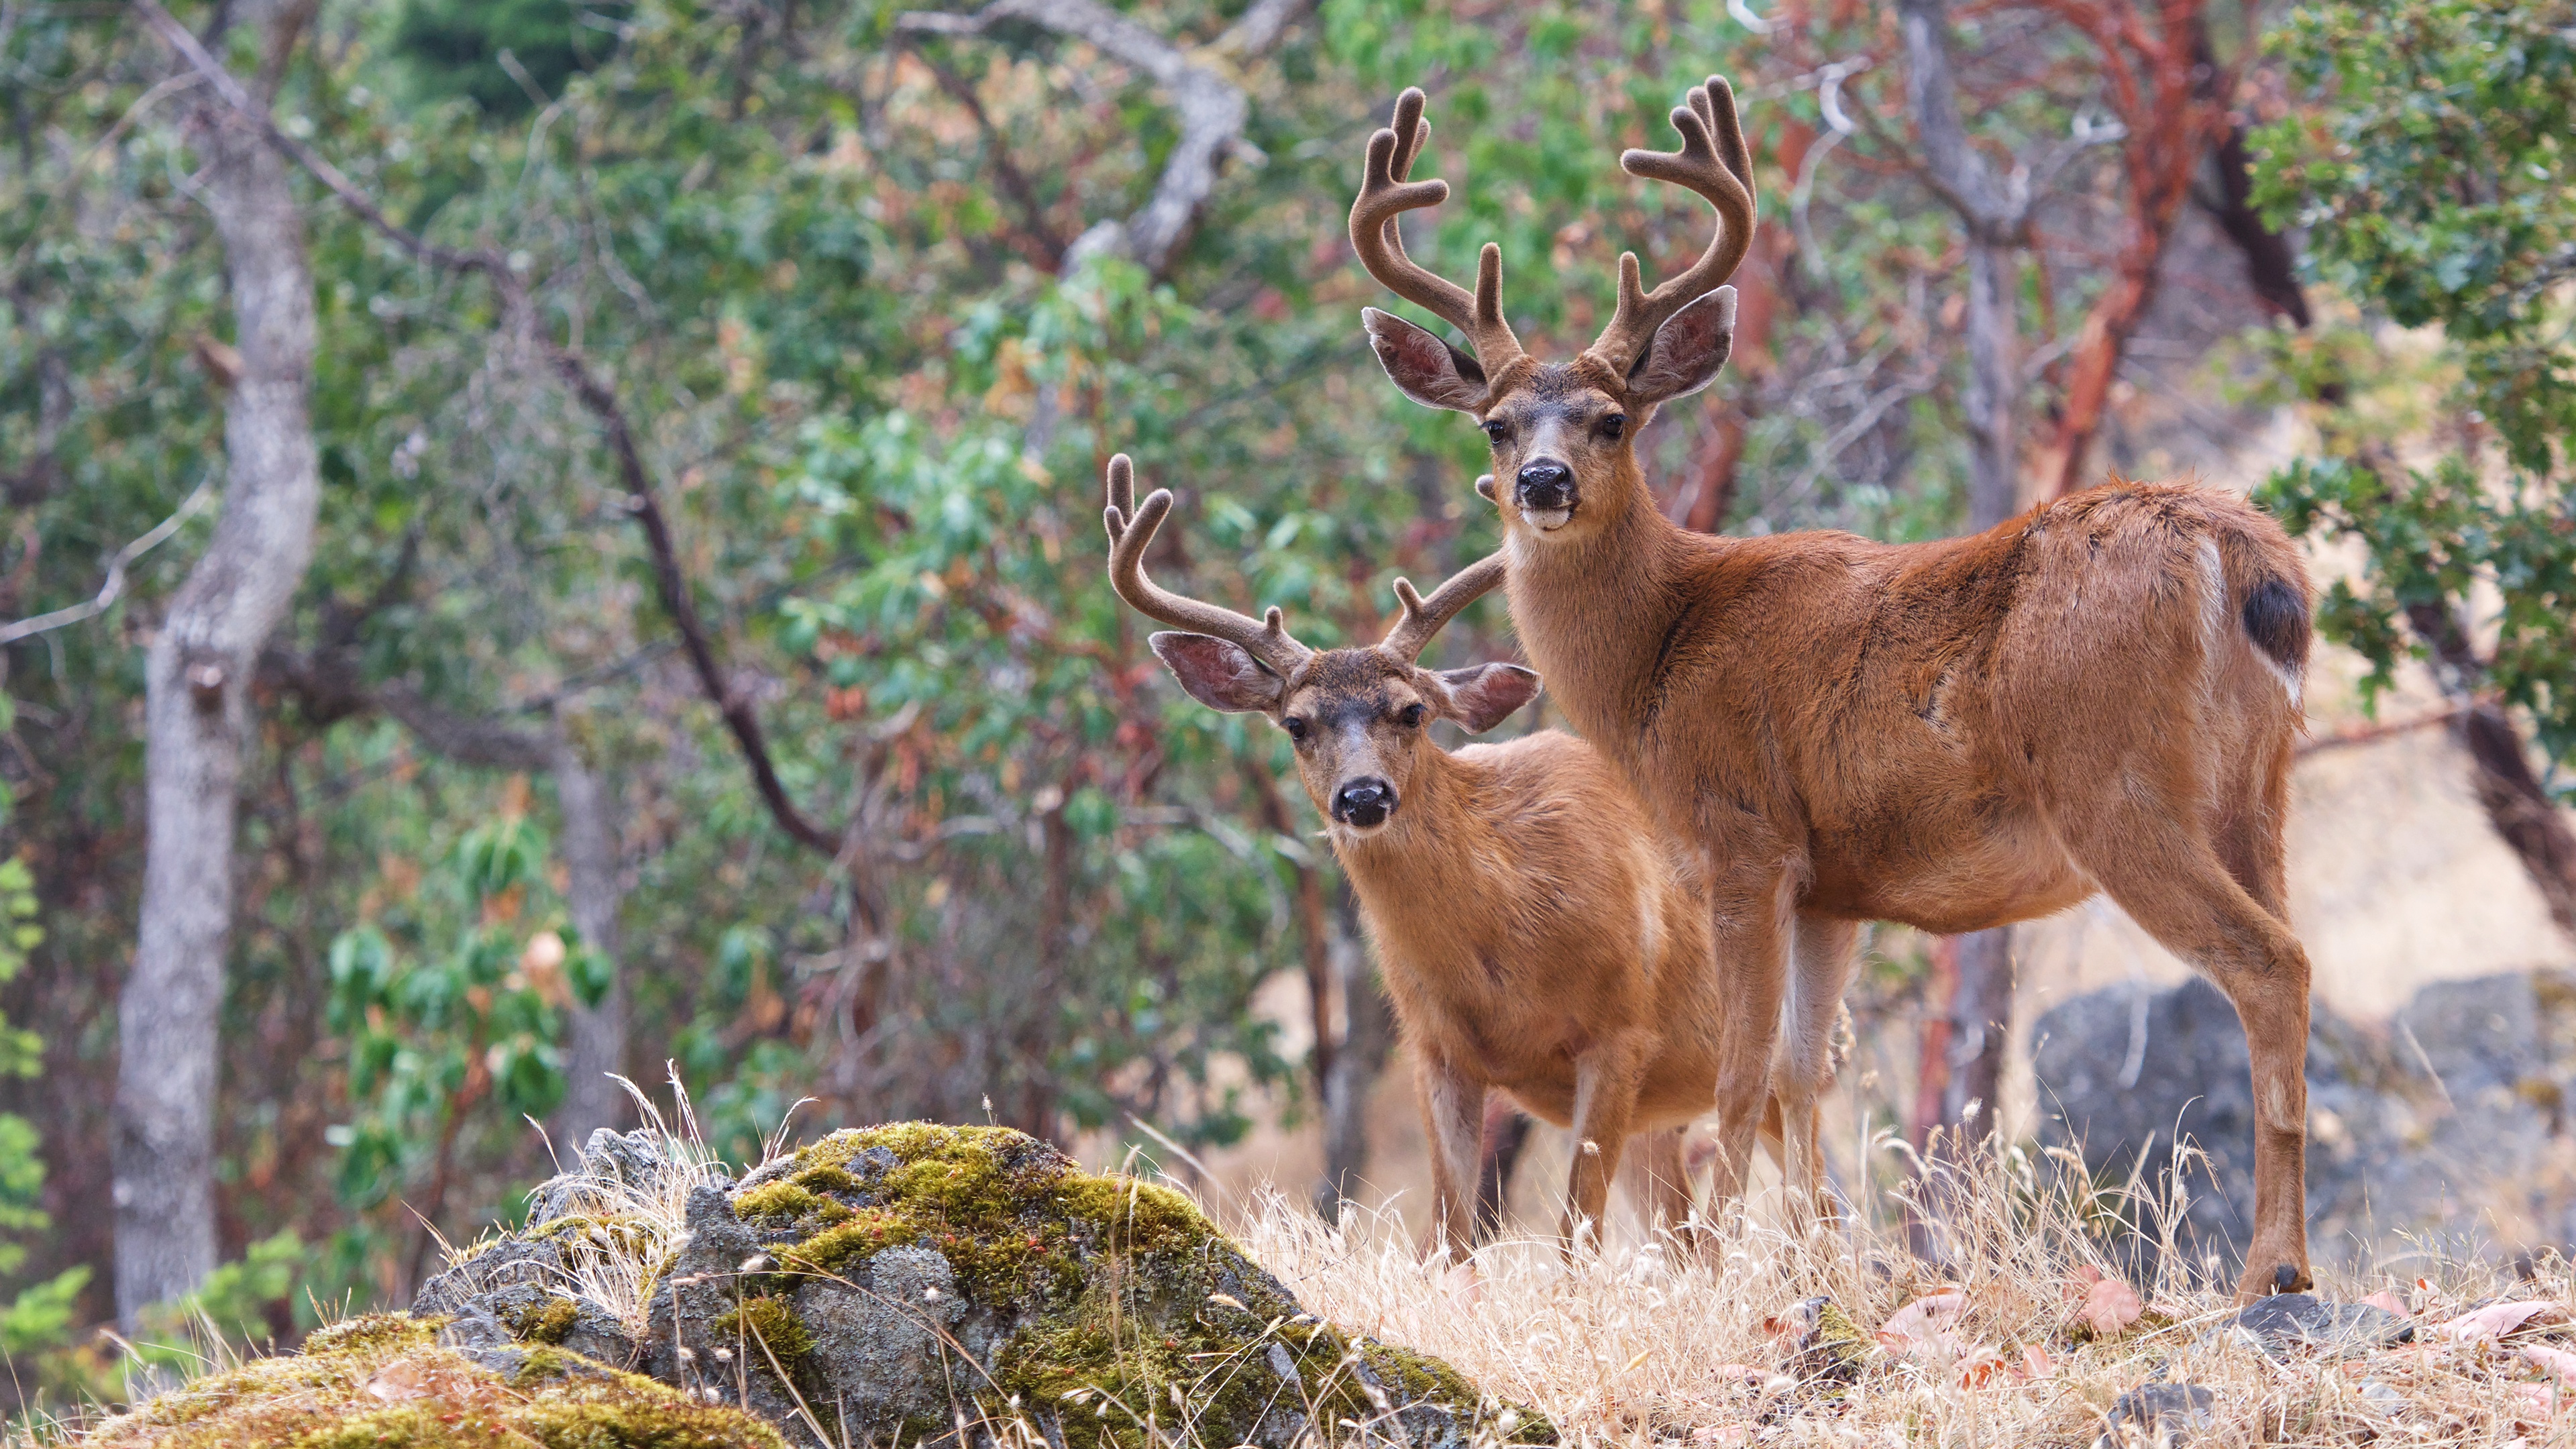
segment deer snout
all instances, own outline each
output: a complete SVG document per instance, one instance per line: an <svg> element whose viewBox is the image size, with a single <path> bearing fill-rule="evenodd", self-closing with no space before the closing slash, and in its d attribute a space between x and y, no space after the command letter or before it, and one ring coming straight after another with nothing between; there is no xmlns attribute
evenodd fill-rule
<svg viewBox="0 0 2576 1449"><path fill-rule="evenodd" d="M1336 790L1331 801L1331 813L1336 822L1364 829L1373 828L1383 823L1395 810L1397 792L1388 781L1374 777L1360 777L1343 783Z"/></svg>
<svg viewBox="0 0 2576 1449"><path fill-rule="evenodd" d="M1576 500L1575 477L1569 465L1554 459L1539 457L1522 466L1516 475L1515 504L1531 524L1544 530L1562 526L1573 510Z"/></svg>

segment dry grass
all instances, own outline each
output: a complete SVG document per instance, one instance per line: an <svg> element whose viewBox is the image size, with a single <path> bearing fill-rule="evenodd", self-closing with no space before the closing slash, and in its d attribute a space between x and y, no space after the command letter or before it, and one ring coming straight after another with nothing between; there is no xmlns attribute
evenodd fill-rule
<svg viewBox="0 0 2576 1449"><path fill-rule="evenodd" d="M2576 1444L2576 1408L2560 1412L2550 1342L2571 1316L2553 1306L2504 1341L2453 1339L2460 1313L2494 1298L2570 1301L2569 1266L2546 1260L2524 1282L2495 1266L2404 1255L2406 1274L2364 1273L2320 1284L2322 1296L2348 1301L2387 1292L2414 1318L2421 1342L2342 1357L2305 1350L2268 1358L2234 1329L2232 1301L2177 1265L2148 1287L2134 1320L2106 1339L2091 1330L2088 1303L2123 1318L2114 1256L2179 1208L2170 1185L2099 1194L2013 1151L1943 1177L1949 1231L1937 1265L1909 1252L1900 1224L1832 1223L1799 1240L1767 1226L1735 1224L1699 1253L1665 1237L1568 1264L1553 1241L1511 1240L1480 1250L1473 1302L1463 1301L1445 1264L1423 1264L1392 1214L1364 1215L1346 1230L1331 1229L1283 1196L1264 1196L1232 1216L1238 1237L1314 1311L1334 1322L1447 1358L1494 1392L1544 1409L1573 1443L2018 1446L2094 1444L2121 1395L2151 1381L2203 1385L2214 1392L2211 1420L2196 1444ZM1822 1372L1824 1357L1801 1350L1801 1302L1822 1296L1868 1335L1846 1380Z"/></svg>

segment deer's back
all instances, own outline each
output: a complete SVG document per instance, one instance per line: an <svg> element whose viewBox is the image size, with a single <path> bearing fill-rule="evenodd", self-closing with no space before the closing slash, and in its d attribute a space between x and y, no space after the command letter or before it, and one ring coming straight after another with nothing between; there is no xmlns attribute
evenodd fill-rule
<svg viewBox="0 0 2576 1449"><path fill-rule="evenodd" d="M1632 772L1665 817L1711 843L1713 857L1781 851L1804 856L1807 909L1958 931L2061 909L2093 889L2058 846L2055 820L2129 781L2141 760L2215 780L2238 758L2276 753L2296 734L2299 713L2278 670L2266 670L2238 624L2235 594L2250 570L2307 589L2295 551L2272 521L2237 500L2193 487L2117 484L2084 492L1977 536L1895 546L1838 534L1713 541L1677 563L1677 590L1707 622L1680 627L1659 677L1644 680Z"/></svg>

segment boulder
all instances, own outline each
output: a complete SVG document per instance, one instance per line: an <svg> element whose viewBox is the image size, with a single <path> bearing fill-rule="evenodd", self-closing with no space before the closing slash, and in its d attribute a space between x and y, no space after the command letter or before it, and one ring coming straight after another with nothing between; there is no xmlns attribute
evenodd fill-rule
<svg viewBox="0 0 2576 1449"><path fill-rule="evenodd" d="M1138 1449L1168 1440L1284 1448L1305 1438L1396 1437L1426 1449L1486 1439L1552 1444L1555 1433L1539 1414L1490 1400L1447 1364L1321 1323L1175 1191L1133 1179L1089 1174L1045 1143L1009 1129L907 1124L835 1133L726 1187L702 1187L687 1200L687 1241L653 1302L647 1369L712 1401L740 1404L804 1442L824 1425L856 1442L954 1443L961 1429L977 1442L1014 1420L1051 1444L1108 1440Z"/></svg>
<svg viewBox="0 0 2576 1449"><path fill-rule="evenodd" d="M2568 1135L2568 1092L2576 1083L2576 975L2549 969L2428 985L2384 1024L2363 1024L2314 1007L2307 1064L2311 1131L2307 1179L2312 1248L2320 1254L2347 1253L2395 1232L2416 1235L2454 1249L2576 1241L2576 1142ZM2174 1226L2193 1265L2232 1279L2250 1226L2253 1186L2251 1086L2244 1034L2231 1004L2209 983L2196 979L2162 992L2117 986L2070 1000L2042 1015L2033 1031L2033 1060L2047 1146L2078 1146L2095 1181L2126 1182L2143 1151L2150 1186L2168 1169L2178 1137L2206 1156L2183 1175L2190 1203Z"/></svg>
<svg viewBox="0 0 2576 1449"><path fill-rule="evenodd" d="M1463 1449L1473 1441L1554 1443L1554 1430L1538 1413L1493 1401L1445 1363L1321 1323L1178 1193L1150 1182L1085 1172L1051 1146L1013 1130L910 1123L836 1133L734 1180L666 1159L649 1133L595 1136L582 1168L532 1195L532 1227L479 1246L422 1288L414 1304L443 1351L506 1381L538 1364L633 1368L697 1403L739 1408L796 1444L1024 1442L1145 1449L1169 1441L1285 1449L1298 1442L1397 1437L1422 1449ZM631 1322L585 1291L605 1280L630 1285Z"/></svg>

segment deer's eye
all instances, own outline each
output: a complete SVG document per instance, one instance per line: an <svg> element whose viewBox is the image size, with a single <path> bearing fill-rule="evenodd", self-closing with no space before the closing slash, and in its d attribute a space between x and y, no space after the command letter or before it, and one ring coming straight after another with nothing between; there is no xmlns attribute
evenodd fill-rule
<svg viewBox="0 0 2576 1449"><path fill-rule="evenodd" d="M1598 422L1597 427L1602 437L1606 440L1615 442L1622 436L1628 421L1624 414L1612 413L1606 415Z"/></svg>
<svg viewBox="0 0 2576 1449"><path fill-rule="evenodd" d="M1499 419L1489 419L1482 424L1483 430L1491 442L1498 444L1502 442L1508 437L1510 429L1508 423Z"/></svg>
<svg viewBox="0 0 2576 1449"><path fill-rule="evenodd" d="M1418 702L1406 706L1397 712L1398 723L1407 728L1419 728L1423 722L1426 708Z"/></svg>
<svg viewBox="0 0 2576 1449"><path fill-rule="evenodd" d="M1301 743L1307 739L1310 728L1309 722L1301 717L1290 716L1282 718L1281 725L1294 741Z"/></svg>

